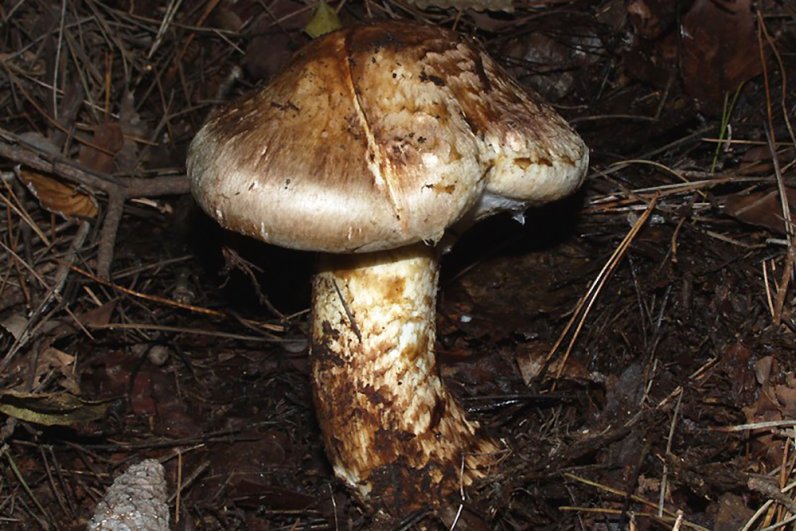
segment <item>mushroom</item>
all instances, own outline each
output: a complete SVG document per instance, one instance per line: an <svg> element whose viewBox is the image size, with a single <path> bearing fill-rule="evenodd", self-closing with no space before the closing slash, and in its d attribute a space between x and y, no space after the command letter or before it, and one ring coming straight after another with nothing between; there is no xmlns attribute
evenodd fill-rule
<svg viewBox="0 0 796 531"><path fill-rule="evenodd" d="M435 305L440 254L449 247L453 236L485 216L507 211L520 219L525 208L562 198L580 187L588 162L588 148L559 115L513 79L470 39L440 28L403 22L382 22L340 30L317 39L299 51L291 65L266 86L214 113L190 145L187 164L193 193L201 207L222 226L282 247L321 252L313 282L311 355L314 401L326 451L335 473L370 505L397 512L435 503L487 473L501 447L472 421L442 384L435 357Z"/></svg>

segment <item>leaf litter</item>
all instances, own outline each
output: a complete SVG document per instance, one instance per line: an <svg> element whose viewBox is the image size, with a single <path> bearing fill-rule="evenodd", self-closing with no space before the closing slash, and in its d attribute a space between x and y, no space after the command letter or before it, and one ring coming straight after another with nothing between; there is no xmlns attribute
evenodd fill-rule
<svg viewBox="0 0 796 531"><path fill-rule="evenodd" d="M506 219L489 220L465 235L444 261L437 344L447 382L473 415L512 450L491 477L466 491L459 523L473 529L761 529L791 522L796 402L793 205L795 140L792 126L796 15L786 2L621 0L518 2L375 0L327 3L344 26L372 18L406 18L456 29L479 40L522 82L543 94L576 127L593 151L588 183L578 197L529 213L524 227ZM0 518L5 529L84 528L105 490L129 465L155 458L164 466L171 523L186 529L372 529L375 521L334 478L323 452L308 385L307 312L311 256L262 245L222 231L199 213L187 196L183 154L194 133L217 104L244 93L278 72L309 37L305 31L319 3L291 1L146 2L11 2L1 8L0 211L0 460ZM443 519L427 510L394 524L399 529L443 529Z"/></svg>

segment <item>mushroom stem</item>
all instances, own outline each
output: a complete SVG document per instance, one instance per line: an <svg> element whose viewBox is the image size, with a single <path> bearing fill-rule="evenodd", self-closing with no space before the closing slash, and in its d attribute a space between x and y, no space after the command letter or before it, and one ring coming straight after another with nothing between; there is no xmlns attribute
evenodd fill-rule
<svg viewBox="0 0 796 531"><path fill-rule="evenodd" d="M464 411L446 389L440 377L434 353L436 296L438 277L438 261L435 249L421 243L396 250L354 255L323 255L313 285L312 372L315 401L327 453L337 475L357 491L360 497L381 508L410 509L442 501L444 496L484 475L485 469L494 462L498 445L480 434L478 423L466 419Z"/></svg>

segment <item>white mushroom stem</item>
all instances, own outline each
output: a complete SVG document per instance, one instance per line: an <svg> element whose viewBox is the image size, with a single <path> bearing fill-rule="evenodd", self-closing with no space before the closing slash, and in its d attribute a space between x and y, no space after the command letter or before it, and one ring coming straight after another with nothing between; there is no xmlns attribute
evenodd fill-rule
<svg viewBox="0 0 796 531"><path fill-rule="evenodd" d="M354 488L361 497L384 507L415 506L438 502L439 498L484 475L485 469L494 462L497 444L479 434L479 423L466 420L464 412L445 388L439 374L434 352L435 330L435 305L438 277L438 262L435 250L422 243L395 250L365 254L323 256L313 284L313 383L317 413L325 441L326 450L337 476Z"/></svg>

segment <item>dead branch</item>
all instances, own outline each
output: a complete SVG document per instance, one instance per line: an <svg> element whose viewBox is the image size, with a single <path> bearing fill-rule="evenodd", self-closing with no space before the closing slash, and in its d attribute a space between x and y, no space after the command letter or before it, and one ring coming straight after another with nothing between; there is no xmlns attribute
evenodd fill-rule
<svg viewBox="0 0 796 531"><path fill-rule="evenodd" d="M122 177L99 173L83 168L77 163L59 155L45 152L16 135L4 129L0 129L0 156L17 164L21 164L42 172L50 173L89 189L102 192L108 196L108 208L101 232L97 268L100 277L109 278L118 227L121 219L124 204L128 199L172 195L181 195L189 192L189 184L186 176L144 178Z"/></svg>

